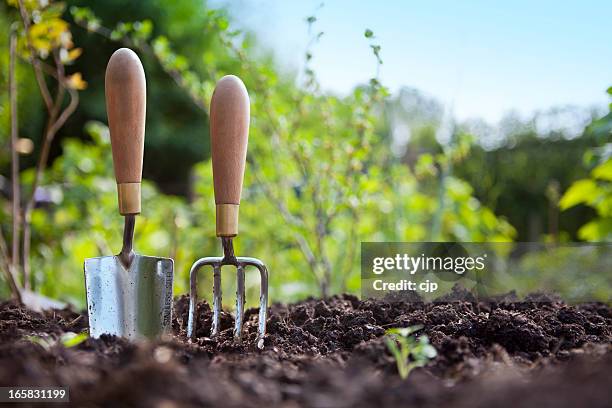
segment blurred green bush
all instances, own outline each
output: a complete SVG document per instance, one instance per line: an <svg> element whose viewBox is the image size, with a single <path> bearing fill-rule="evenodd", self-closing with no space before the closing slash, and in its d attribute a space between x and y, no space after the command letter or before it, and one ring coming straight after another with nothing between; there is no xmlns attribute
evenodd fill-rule
<svg viewBox="0 0 612 408"><path fill-rule="evenodd" d="M384 169L371 163L363 170L368 154L349 165L362 169L347 179L324 168L300 174L294 157L281 141L278 147L265 154L258 152L258 165L249 157L241 214L241 234L237 241L237 253L260 257L268 264L271 272L271 297L276 300L287 300L318 294L327 286L328 294L344 290L359 291L359 244L366 240L415 241L430 239L429 230L434 216L441 214L443 227L440 239L471 241L511 239L514 229L471 197L471 187L458 179L447 179L444 193L447 197L445 208L440 213L435 196L427 191L437 180L433 158L422 159L418 177L402 164L388 163ZM83 305L82 263L84 258L117 253L121 242L122 220L116 209L116 189L112 169L108 130L101 122L91 122L85 127L91 142L68 138L63 144L63 153L46 173L44 184L53 202L51 206L35 208L32 219L34 235L32 265L36 288L46 295ZM196 198L189 204L186 199L161 193L148 181L143 184L143 213L137 220L135 248L141 253L173 257L176 262L175 294L187 292L188 269L196 257L219 254L220 250L214 231L214 208L211 165L208 161L196 166ZM344 201L333 204L337 214L323 232L316 230L321 227L317 205L327 205L327 199L318 202L317 194L340 194L341 190L332 189L327 183L344 183L350 186ZM334 165L346 164L345 149L331 133L326 135L330 142L325 152L337 156ZM254 127L251 134L251 157L259 144L270 150L268 139L257 135L258 129ZM312 145L304 144L312 153L297 156L306 161L322 158ZM251 298L256 298L257 280L249 280ZM314 261L305 255L300 245L311 247ZM319 125L313 120L312 128L303 126L301 130L313 134ZM330 275L325 278L322 262L330 262ZM210 279L203 278L202 288L211 287ZM32 172L23 172L25 182ZM325 166L325 160L321 159L315 164Z"/></svg>
<svg viewBox="0 0 612 408"><path fill-rule="evenodd" d="M316 29L316 15L308 19L313 37L300 76L281 73L271 58L260 52L251 34L233 31L230 17L224 11L208 10L203 4L186 0L175 7L169 2L154 2L156 11L162 6L173 10L174 16L160 23L135 12L133 21L121 22L83 7L72 7L68 18L84 29L76 39L85 43L102 38L108 50L129 45L144 58L150 85L149 105L155 113L147 130L146 160L149 177L172 179L173 166L162 161L172 157L190 192L185 196L165 195L151 180L143 184L143 213L137 220L135 246L139 253L173 257L176 262L175 294L186 293L188 268L197 257L220 254L220 246L214 234L214 208L211 167L207 157L207 109L215 80L228 73L240 75L250 92L252 117L248 160L236 253L260 258L270 266L272 300L285 300L359 290L359 248L361 241L511 241L516 235L515 229L475 197L474 188L455 171L469 160L475 138L455 128L449 144L421 153L410 166L403 163L391 143L384 109L390 97L373 72L371 81L343 97L322 92L310 64L320 34ZM103 120L103 100L99 82L97 88L85 91L75 122L84 123L84 130L69 125L70 135L62 140L60 153L45 174L42 185L50 201L37 207L32 214L32 256L33 286L46 295L84 305L83 258L119 252L123 222L117 211L108 132ZM582 202L598 210L599 218L580 232L585 239L610 239L610 154L595 167L591 177L570 188L560 203L563 209ZM179 41L189 32L182 29L178 18L186 10L197 14L189 25L200 24L207 40L184 45ZM188 116L169 108L156 111L157 105L165 105L166 93L192 105ZM384 52L371 31L366 30L363 47L370 47L378 65ZM3 196L0 200L0 229L10 231L10 202ZM190 154L182 160L175 153L163 156L169 135ZM20 62L20 88L34 88L27 62ZM102 77L104 64L77 66L85 75L95 69L95 79ZM252 299L256 298L257 278L250 275L247 283ZM21 173L21 184L28 185L34 176L30 168ZM202 292L211 287L210 277L203 275ZM0 15L6 26L14 16L8 13ZM37 119L36 109L24 107L24 118L30 110ZM0 119L7 124L6 109L1 109ZM190 164L200 161L192 171ZM173 124L163 124L167 117Z"/></svg>
<svg viewBox="0 0 612 408"><path fill-rule="evenodd" d="M590 168L589 177L575 181L560 199L560 206L563 211L578 205L585 205L592 208L596 211L597 216L581 227L578 233L581 239L589 241L612 241L612 144L609 139L612 134L612 104L610 104L610 112L601 119L594 121L586 130L601 140L600 147L587 151L584 158L586 166ZM612 86L608 90L608 94L612 97Z"/></svg>

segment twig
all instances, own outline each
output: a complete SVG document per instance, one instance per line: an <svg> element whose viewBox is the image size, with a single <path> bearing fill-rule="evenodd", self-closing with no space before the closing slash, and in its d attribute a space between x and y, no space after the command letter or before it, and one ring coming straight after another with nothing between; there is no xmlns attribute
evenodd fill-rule
<svg viewBox="0 0 612 408"><path fill-rule="evenodd" d="M18 0L20 14L24 25L26 42L28 48L30 52L31 63L34 69L35 75L40 91L49 114L52 112L53 104L50 92L45 80L40 66L40 62L36 55L36 52L30 41L29 35L30 27L30 18L24 5L23 0Z"/></svg>
<svg viewBox="0 0 612 408"><path fill-rule="evenodd" d="M71 328L73 327L83 319L84 315L80 315L68 323L66 325L67 328Z"/></svg>
<svg viewBox="0 0 612 408"><path fill-rule="evenodd" d="M52 127L50 132L53 137L65 123L70 116L74 113L78 105L79 101L79 97L78 92L73 89L68 88L68 92L70 96L70 102L67 108L63 110L59 118L55 122Z"/></svg>
<svg viewBox="0 0 612 408"><path fill-rule="evenodd" d="M269 185L259 178L257 171L254 171L255 182L261 187L266 195L278 209L285 222L299 228L303 228L304 226L303 220L296 217L291 213L282 200L274 195ZM300 250L311 270L316 280L319 287L321 287L323 278L317 273L318 267L318 261L305 237L294 228L293 231L293 235ZM252 162L254 168L257 169L256 163Z"/></svg>
<svg viewBox="0 0 612 408"><path fill-rule="evenodd" d="M53 103L53 108L52 112L50 116L56 118L62 106L65 94L65 87L63 83L65 77L65 73L63 64L62 64L57 51L54 51L53 53L57 74L57 78L60 83Z"/></svg>
<svg viewBox="0 0 612 408"><path fill-rule="evenodd" d="M11 147L11 170L12 192L12 243L11 264L14 271L19 264L20 220L20 202L21 196L20 191L19 168L19 156L17 151L18 125L17 96L17 90L15 74L16 46L17 40L14 28L12 28L10 35L9 68L9 92L10 106L11 128L11 135L10 139Z"/></svg>
<svg viewBox="0 0 612 408"><path fill-rule="evenodd" d="M0 230L0 258L2 270L4 271L6 280L8 284L11 291L12 295L17 301L21 303L21 293L18 285L15 279L14 269L8 259L9 258L7 244L1 229Z"/></svg>
<svg viewBox="0 0 612 408"><path fill-rule="evenodd" d="M24 210L23 225L23 262L24 286L29 289L29 282L30 270L29 259L31 239L31 215L34 208L36 191L39 185L46 167L51 144L57 132L76 109L79 100L78 93L72 89L68 89L71 99L67 108L63 110L58 119L53 121L53 117L50 117L47 125L48 129L46 133L37 165L31 193Z"/></svg>

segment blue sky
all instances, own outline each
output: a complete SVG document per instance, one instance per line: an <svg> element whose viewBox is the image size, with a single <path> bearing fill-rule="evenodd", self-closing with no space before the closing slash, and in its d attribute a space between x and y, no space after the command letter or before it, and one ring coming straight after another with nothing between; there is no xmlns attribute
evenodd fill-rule
<svg viewBox="0 0 612 408"><path fill-rule="evenodd" d="M328 0L316 14L318 18L315 29L325 33L314 49L313 66L324 89L346 94L355 84L368 80L375 73L375 63L363 34L366 28L373 30L382 49L383 64L380 74L381 81L393 91L403 86L415 87L447 104L452 104L455 115L460 119L480 117L494 123L511 109L525 115L554 106L572 105L583 106L604 106L608 101L605 91L612 81L612 1L513 0L509 1L366 1ZM239 0L235 1L213 0L212 5L226 4L230 9L236 24L257 32L261 45L273 50L286 68L294 69L300 66L308 37L304 18L316 11L321 1Z"/></svg>

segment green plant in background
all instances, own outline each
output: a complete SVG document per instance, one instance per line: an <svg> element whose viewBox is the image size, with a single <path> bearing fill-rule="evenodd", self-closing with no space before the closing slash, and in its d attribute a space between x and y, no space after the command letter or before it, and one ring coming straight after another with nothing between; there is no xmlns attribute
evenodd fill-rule
<svg viewBox="0 0 612 408"><path fill-rule="evenodd" d="M74 46L68 24L62 17L65 6L61 3L55 3L21 0L8 0L8 5L13 7L18 18L11 25L9 37L9 80L10 128L11 196L10 203L3 212L10 213L11 225L11 233L8 241L0 227L0 257L5 279L11 283L11 290L14 297L20 299L21 291L30 289L32 284L31 261L32 233L32 216L48 162L51 148L55 136L77 109L79 98L78 91L84 90L87 85L80 72L67 73L67 69L81 54L82 50ZM15 82L17 57L31 66L46 113L45 124L36 153L36 166L20 178L19 153L27 149L20 148L27 141L32 145L32 140L25 138L19 138L18 131L17 86ZM22 190L22 181L30 188Z"/></svg>
<svg viewBox="0 0 612 408"><path fill-rule="evenodd" d="M593 208L598 216L581 227L578 232L580 238L587 241L612 241L612 145L609 141L612 134L612 103L609 114L591 124L587 130L606 142L598 148L590 150L584 159L592 169L589 174L589 178L580 179L573 183L561 198L559 203L561 210L566 210L580 204ZM612 97L612 86L606 91Z"/></svg>
<svg viewBox="0 0 612 408"><path fill-rule="evenodd" d="M244 204L242 213L243 235L248 236L250 227L259 231L263 222L256 220L260 214L269 214L264 228L270 232L256 234L268 237L265 253L275 253L279 247L288 249L291 260L277 269L290 271L296 263L305 265L297 271L308 271L323 295L327 296L339 287L333 280L337 276L340 288L346 288L345 280L356 264L358 206L364 201L360 194L368 164L373 167L377 158L373 146L375 120L371 109L386 93L376 79L372 79L368 87L358 88L351 97L344 99L321 94L313 71L308 65L313 56L310 49L306 51L303 87L297 87L290 81L281 79L268 63L249 58L250 49L248 37L237 43L237 32L229 31L227 19L221 14L210 10L211 19L219 31L219 41L228 49L233 51L243 67L242 72L234 72L242 77L251 92L253 119L246 185L253 185L252 194L245 192L245 202L257 202L252 218L244 214L249 210ZM202 109L207 109L212 84L198 79L185 58L173 53L166 37L158 37L148 42L134 39L135 32L125 27L143 26L144 21L111 29L103 28L90 10L72 9L75 20L95 32L140 48L144 51L153 50L155 56L179 86L185 89ZM199 214L210 214L210 172L205 171L199 175L197 191L206 197L203 205L195 204ZM334 237L337 221L350 226L349 235ZM337 251L329 246L331 240L336 247L340 238L346 242L345 250ZM374 55L380 65L380 45L371 44ZM311 16L307 20L311 31L317 17ZM312 35L311 46L322 36L320 32ZM374 33L367 31L366 38L372 42ZM262 244L246 251L261 251ZM211 63L210 72L218 71ZM302 295L313 290L300 290Z"/></svg>
<svg viewBox="0 0 612 408"><path fill-rule="evenodd" d="M580 238L589 241L612 241L612 159L608 158L607 160L593 168L589 178L579 180L573 183L560 200L560 206L563 211L579 204L584 204L595 209L597 213L597 217L581 227L578 233Z"/></svg>
<svg viewBox="0 0 612 408"><path fill-rule="evenodd" d="M307 18L311 40L305 54L302 85L297 87L292 79L283 78L265 62L251 57L249 42L229 30L225 16L211 12L219 32L219 41L234 52L242 67L237 73L243 78L251 94L253 116L244 197L241 213L241 243L248 247L244 252L275 254L270 262L272 273L272 290L283 296L304 296L313 293L313 284L324 297L340 290L358 290L357 258L359 241L375 239L404 240L430 238L425 232L435 213L440 221L439 238L466 240L511 239L513 229L471 197L471 187L457 179L446 177L442 194L449 195L448 204L439 210L431 192L421 186L437 184L437 166L465 155L466 143L460 143L445 155L423 158L419 179L396 159L377 131L381 124L376 110L387 94L375 76L367 86L357 87L351 96L342 98L322 93L310 64L314 56L313 47L324 33L315 31L316 15ZM132 31L122 28L105 29L90 11L73 10L80 25L89 26L94 20L95 32L117 38L127 44L140 44L144 51L157 49L156 56L162 66L170 68L175 60L183 63L169 71L177 84L186 90L195 102L210 94L195 91L212 87L210 83L197 79L186 58L172 52L167 40L154 39L148 46L134 40ZM210 164L206 163L197 169L195 213L200 225L209 225L212 218L210 199L212 194ZM377 64L381 64L381 48L370 29L364 35L370 46ZM206 110L208 100L197 104ZM219 71L213 65L208 71ZM260 217L266 214L264 223Z"/></svg>
<svg viewBox="0 0 612 408"><path fill-rule="evenodd" d="M401 163L389 144L381 111L388 94L375 75L367 84L356 88L349 96L339 97L321 91L310 64L315 55L313 48L323 34L315 30L316 16L307 18L311 41L306 51L300 79L280 73L267 58L255 55L250 36L233 31L224 12L207 11L211 41L232 54L233 64L204 55L206 65L174 52L172 43L147 20L123 22L110 29L88 8L70 8L75 21L90 32L150 55L205 116L214 81L226 72L240 75L250 92L252 117L249 153L241 213L241 237L236 243L240 252L260 255L271 269L271 297L288 301L317 293L326 296L339 291L358 291L360 286L358 261L360 241L415 241L431 239L432 224L437 226L435 239L467 241L494 240L509 241L515 230L473 197L472 187L443 169L466 158L472 140L468 135L457 133L454 144L440 153L421 155L414 169ZM62 145L63 153L44 174L43 183L52 204L32 210L34 286L43 293L83 305L82 261L87 257L118 252L121 234L121 219L118 215L107 127L93 120L84 127L89 140L65 139ZM135 248L142 253L155 253L176 259L175 294L185 293L189 266L199 256L218 252L214 231L214 209L210 161L196 165L192 199L164 195L150 182L143 183L143 212L138 221ZM372 30L363 33L378 66L382 64L381 49ZM206 128L199 137L206 140ZM255 281L251 293L256 291Z"/></svg>
<svg viewBox="0 0 612 408"><path fill-rule="evenodd" d="M429 343L429 338L425 335L420 335L417 339L414 335L417 331L421 330L423 326L418 325L405 328L394 328L386 330L385 342L389 351L393 356L396 362L399 375L402 379L406 379L414 368L421 367L427 364L428 361L436 357L437 353L436 349Z"/></svg>
<svg viewBox="0 0 612 408"><path fill-rule="evenodd" d="M227 30L229 15L224 9L210 10L205 0L152 0L126 3L122 0L106 0L102 2L87 0L71 0L66 15L76 39L86 50L75 66L90 78L87 94L79 108L82 114L71 120L70 132L65 132L65 137L76 137L88 120L107 121L104 106L104 67L112 53L121 45L134 49L142 60L147 78L147 95L146 150L142 177L155 181L160 190L168 194L187 196L192 192L190 178L193 166L209 156L208 120L207 109L213 87L221 72L235 72L239 63L231 51L220 42L220 31Z"/></svg>

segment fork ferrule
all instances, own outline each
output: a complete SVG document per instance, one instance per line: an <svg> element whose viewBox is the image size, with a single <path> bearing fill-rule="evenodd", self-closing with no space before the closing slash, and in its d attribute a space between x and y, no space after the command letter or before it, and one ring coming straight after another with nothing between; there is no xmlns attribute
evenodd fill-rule
<svg viewBox="0 0 612 408"><path fill-rule="evenodd" d="M238 204L216 204L216 235L219 237L233 237L237 236L238 232L239 206Z"/></svg>

